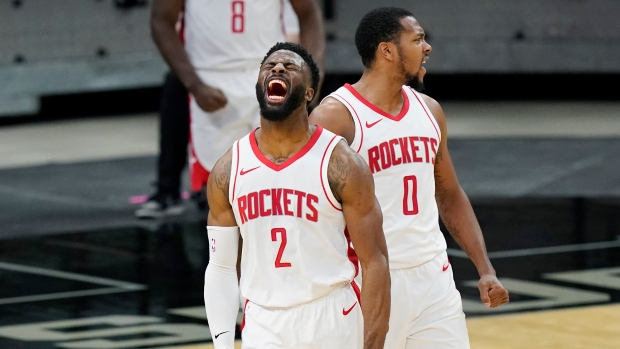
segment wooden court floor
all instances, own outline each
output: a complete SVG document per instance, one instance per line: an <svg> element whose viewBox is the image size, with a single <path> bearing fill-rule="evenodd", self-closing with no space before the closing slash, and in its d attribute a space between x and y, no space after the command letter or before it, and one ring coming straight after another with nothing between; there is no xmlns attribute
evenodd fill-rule
<svg viewBox="0 0 620 349"><path fill-rule="evenodd" d="M477 349L493 349L497 348L512 349L520 349L524 348L535 349L588 349L597 348L616 349L620 348L620 305L597 306L516 314L478 318L468 320L471 346Z"/></svg>

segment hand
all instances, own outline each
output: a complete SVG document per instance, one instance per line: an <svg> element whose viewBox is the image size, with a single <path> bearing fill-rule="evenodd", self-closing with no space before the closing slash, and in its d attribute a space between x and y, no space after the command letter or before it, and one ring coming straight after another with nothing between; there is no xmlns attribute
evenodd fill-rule
<svg viewBox="0 0 620 349"><path fill-rule="evenodd" d="M202 84L194 91L191 92L196 101L199 107L203 110L207 112L213 112L225 107L227 103L227 99L223 92L219 89L206 85Z"/></svg>
<svg viewBox="0 0 620 349"><path fill-rule="evenodd" d="M481 300L486 307L494 308L509 302L509 294L495 275L489 275L483 275L480 279L478 285Z"/></svg>

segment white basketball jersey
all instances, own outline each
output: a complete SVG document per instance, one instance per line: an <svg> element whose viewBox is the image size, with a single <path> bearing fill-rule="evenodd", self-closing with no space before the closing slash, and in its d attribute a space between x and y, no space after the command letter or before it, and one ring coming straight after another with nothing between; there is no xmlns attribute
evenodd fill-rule
<svg viewBox="0 0 620 349"><path fill-rule="evenodd" d="M243 296L256 304L267 307L289 307L315 300L352 281L356 268L348 258L348 241L345 235L345 223L341 206L335 198L328 183L327 169L332 150L342 138L318 126L309 142L296 154L283 163L278 165L266 158L258 148L254 131L233 144L229 197L243 241L240 288Z"/></svg>
<svg viewBox="0 0 620 349"><path fill-rule="evenodd" d="M285 37L283 15L283 0L185 0L184 31L185 46L191 62L196 69L214 69L219 70L242 69L258 69L259 65L267 51L277 42L284 41Z"/></svg>
<svg viewBox="0 0 620 349"><path fill-rule="evenodd" d="M419 94L406 85L402 90L404 102L401 112L396 116L389 115L367 101L351 85L347 84L330 95L344 104L350 112L355 123L355 136L351 146L356 151L361 154L369 165L375 180L375 192L382 209L384 222L383 226L389 253L390 269L397 269L413 267L429 261L446 249L446 242L439 226L439 217L435 197L434 162L441 136L438 124Z"/></svg>

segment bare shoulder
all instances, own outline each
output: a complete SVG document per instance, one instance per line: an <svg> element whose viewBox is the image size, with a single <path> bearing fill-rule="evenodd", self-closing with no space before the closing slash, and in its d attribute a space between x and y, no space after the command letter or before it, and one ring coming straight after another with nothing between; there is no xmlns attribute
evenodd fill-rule
<svg viewBox="0 0 620 349"><path fill-rule="evenodd" d="M332 152L328 166L328 180L333 193L338 200L342 201L343 197L349 193L370 190L374 191L374 181L369 168L363 158L349 147L345 142L340 141L336 146Z"/></svg>
<svg viewBox="0 0 620 349"><path fill-rule="evenodd" d="M331 97L327 97L317 106L315 107L310 115L310 121L318 119L328 119L349 118L350 114L349 110L338 100Z"/></svg>
<svg viewBox="0 0 620 349"><path fill-rule="evenodd" d="M445 115L441 106L435 99L425 94L421 93L420 94L424 101L439 124L441 128L445 127L446 120L445 119Z"/></svg>
<svg viewBox="0 0 620 349"><path fill-rule="evenodd" d="M328 97L314 108L309 117L309 123L311 124L320 125L326 129L339 135L345 138L350 145L352 143L355 133L355 126L351 114L345 105L335 98Z"/></svg>
<svg viewBox="0 0 620 349"><path fill-rule="evenodd" d="M209 207L207 219L207 225L226 226L233 226L238 225L231 205L229 199L229 186L231 179L232 157L231 147L215 164L209 177L207 185L207 196Z"/></svg>
<svg viewBox="0 0 620 349"><path fill-rule="evenodd" d="M231 172L232 164L232 148L231 148L221 157L220 157L214 166L209 177L207 185L207 195L210 196L220 194L227 198L228 196Z"/></svg>

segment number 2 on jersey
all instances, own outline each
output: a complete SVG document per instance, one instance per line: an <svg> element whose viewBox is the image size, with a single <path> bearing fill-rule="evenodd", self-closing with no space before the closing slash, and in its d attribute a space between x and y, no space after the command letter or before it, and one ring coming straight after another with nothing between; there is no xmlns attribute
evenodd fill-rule
<svg viewBox="0 0 620 349"><path fill-rule="evenodd" d="M417 179L415 175L410 175L403 178L404 189L403 204L403 213L406 215L414 215L418 214L419 208L418 209L417 190Z"/></svg>
<svg viewBox="0 0 620 349"><path fill-rule="evenodd" d="M232 17L231 21L232 27L232 33L243 33L244 31L245 14L244 12L245 8L245 4L243 0L236 0L232 2Z"/></svg>
<svg viewBox="0 0 620 349"><path fill-rule="evenodd" d="M282 256L287 243L286 229L282 228L273 228L271 231L271 235L272 241L276 242L278 239L278 232L281 236L282 241L281 241L275 261L275 267L278 268L287 267L291 267L291 263L287 262L282 262Z"/></svg>

